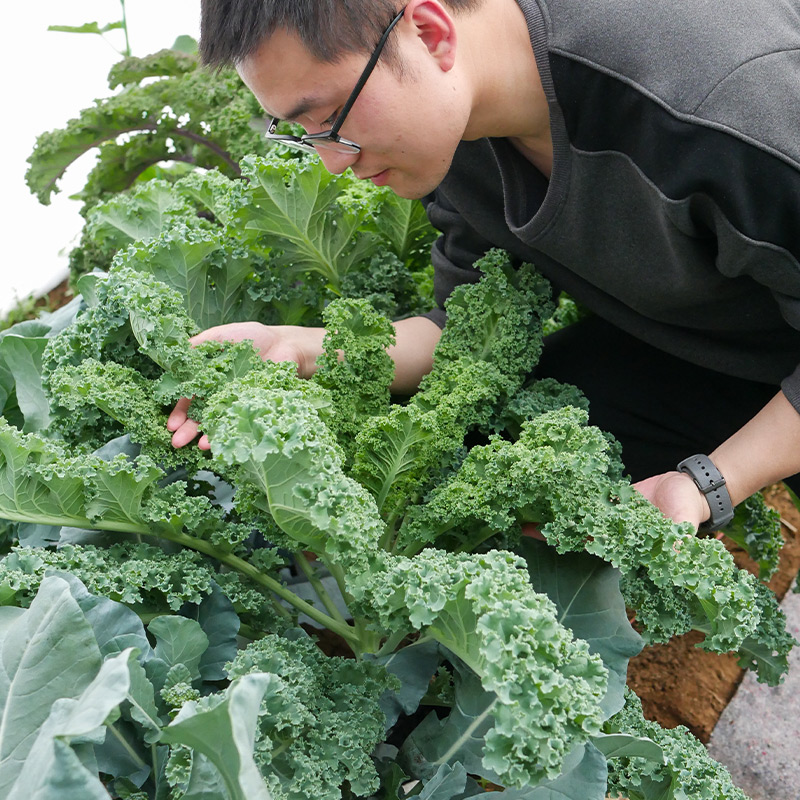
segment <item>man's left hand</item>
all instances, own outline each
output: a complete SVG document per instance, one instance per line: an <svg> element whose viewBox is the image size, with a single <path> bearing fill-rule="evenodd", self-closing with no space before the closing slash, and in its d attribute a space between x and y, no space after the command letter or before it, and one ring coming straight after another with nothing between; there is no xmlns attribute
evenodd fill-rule
<svg viewBox="0 0 800 800"><path fill-rule="evenodd" d="M710 510L706 500L691 477L681 472L673 471L651 477L634 484L634 488L648 500L661 510L663 514L677 523L691 522L696 528L710 516Z"/></svg>

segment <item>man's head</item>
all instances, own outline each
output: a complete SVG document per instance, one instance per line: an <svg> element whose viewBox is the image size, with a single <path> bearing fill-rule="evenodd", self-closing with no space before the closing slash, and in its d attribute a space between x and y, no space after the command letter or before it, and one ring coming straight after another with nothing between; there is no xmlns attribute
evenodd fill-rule
<svg viewBox="0 0 800 800"><path fill-rule="evenodd" d="M389 22L400 12L401 0L202 0L201 56L208 65L233 64L269 115L299 123L310 133L327 131L347 100ZM389 37L377 65L345 119L340 134L361 146L361 153L346 155L319 151L328 170L338 173L351 166L357 175L392 187L400 196L419 197L431 191L444 177L469 119L470 99L462 76L454 67L457 37L454 16L480 5L482 0L408 0L403 15Z"/></svg>
<svg viewBox="0 0 800 800"><path fill-rule="evenodd" d="M279 29L295 34L313 56L322 62L337 62L344 54L369 53L389 22L401 8L403 0L201 0L201 27L200 54L204 63L210 66L235 66L256 51L263 42ZM483 0L446 0L443 4L455 13L475 8ZM390 40L381 58L386 65L397 65L397 54Z"/></svg>

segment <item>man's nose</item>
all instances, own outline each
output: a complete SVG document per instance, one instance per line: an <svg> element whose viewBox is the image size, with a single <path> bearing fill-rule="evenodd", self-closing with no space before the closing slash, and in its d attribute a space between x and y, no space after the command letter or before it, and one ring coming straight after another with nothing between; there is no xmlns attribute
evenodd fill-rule
<svg viewBox="0 0 800 800"><path fill-rule="evenodd" d="M319 147L317 151L323 164L328 171L334 174L340 174L353 165L359 158L360 153L345 153Z"/></svg>

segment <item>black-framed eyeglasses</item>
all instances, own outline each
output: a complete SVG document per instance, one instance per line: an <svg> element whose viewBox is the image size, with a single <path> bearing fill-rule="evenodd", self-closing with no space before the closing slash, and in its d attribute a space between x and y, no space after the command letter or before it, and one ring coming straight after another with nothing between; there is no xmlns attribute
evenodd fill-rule
<svg viewBox="0 0 800 800"><path fill-rule="evenodd" d="M405 11L405 6L393 19L383 33L359 79L330 129L319 133L298 136L274 133L281 119L272 118L265 134L266 138L292 148L306 152L315 152L319 149L345 154L358 154L361 149L359 145L338 135L339 130L377 63L392 30L401 19Z"/></svg>

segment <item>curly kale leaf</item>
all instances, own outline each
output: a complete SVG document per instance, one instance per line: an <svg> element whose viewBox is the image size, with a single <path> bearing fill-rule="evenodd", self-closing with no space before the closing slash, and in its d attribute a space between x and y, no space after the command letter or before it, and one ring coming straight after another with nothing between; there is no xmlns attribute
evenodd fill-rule
<svg viewBox="0 0 800 800"><path fill-rule="evenodd" d="M345 781L354 795L362 797L378 790L378 777L370 754L383 739L385 719L378 702L385 691L396 686L396 680L380 666L369 662L326 656L310 638L287 638L271 635L249 645L227 667L231 680L256 672L279 675L281 692L268 695L262 700L255 745L255 758L275 800L340 800Z"/></svg>
<svg viewBox="0 0 800 800"><path fill-rule="evenodd" d="M285 622L278 617L269 596L234 572L220 573L213 563L187 548L171 554L152 544L122 543L103 548L67 545L56 550L40 548L16 548L12 553L0 560L0 585L5 603L23 607L29 606L46 574L53 571L73 574L82 581L90 593L108 598L127 605L143 615L176 612L188 603L198 604L212 595L216 583L233 605L234 609L246 624L257 631L276 631L285 627Z"/></svg>
<svg viewBox="0 0 800 800"><path fill-rule="evenodd" d="M411 316L428 310L432 303L420 295L419 288L414 276L396 254L388 249L373 255L363 269L352 270L345 275L341 284L341 296L351 298L361 298L367 300L377 311L394 318Z"/></svg>
<svg viewBox="0 0 800 800"><path fill-rule="evenodd" d="M517 391L537 361L541 348L541 323L551 310L549 285L527 265L514 272L505 252L493 251L475 265L486 273L479 284L459 287L447 302L448 322L435 351L433 370L423 380L419 391L406 406L392 409L388 415L367 421L357 443L353 475L373 493L386 519L398 519L405 507L423 496L432 483L458 457L468 430L489 424L495 406Z"/></svg>
<svg viewBox="0 0 800 800"><path fill-rule="evenodd" d="M338 300L329 305L324 313L326 334L323 342L324 354L317 359L317 370L312 380L329 391L336 414L330 418L329 426L346 453L351 453L357 435L369 418L388 411L390 398L389 387L394 375L394 365L386 350L395 340L394 329L386 318L376 311L364 300Z"/></svg>
<svg viewBox="0 0 800 800"><path fill-rule="evenodd" d="M339 195L338 204L347 210L357 213L366 212L366 228L375 235L384 240L403 265L411 272L421 271L430 264L430 248L439 233L429 223L423 206L419 202L401 198L387 187L376 187L366 181L354 181Z"/></svg>
<svg viewBox="0 0 800 800"><path fill-rule="evenodd" d="M156 238L134 244L118 256L115 262L149 274L180 294L186 311L200 330L221 324L262 318L265 306L253 299L250 290L254 283L254 273L266 270L264 258L221 232L190 227L182 223L175 223Z"/></svg>
<svg viewBox="0 0 800 800"><path fill-rule="evenodd" d="M737 506L733 520L725 529L725 535L745 550L750 557L758 564L759 578L764 582L777 572L781 549L784 544L781 528L780 514L767 505L761 493L756 493Z"/></svg>
<svg viewBox="0 0 800 800"><path fill-rule="evenodd" d="M516 538L521 522L539 522L544 536L562 552L586 550L617 566L624 574L644 572L658 592L656 603L667 605L668 612L658 616L662 629L671 614L682 624L691 617L694 627L708 626L704 648L725 652L737 649L758 631L759 621L776 601L759 592L756 579L737 568L720 541L697 538L690 526L671 523L628 484L609 479L608 470L612 463L604 435L586 424L586 413L569 407L549 412L525 424L517 443L495 439L488 445L472 449L458 473L432 491L425 505L411 509L399 538L407 552L415 552L426 542L446 543L469 551L496 533ZM691 605L681 614L674 612L675 604L688 600ZM770 645L779 653L786 650L784 641L776 639Z"/></svg>
<svg viewBox="0 0 800 800"><path fill-rule="evenodd" d="M258 510L269 514L297 549L307 549L335 559L362 561L368 552L375 552L384 527L373 501L366 490L342 472L342 453L308 396L308 389L291 391L261 388L235 382L220 395L209 398L203 426L209 435L215 460L224 465L240 465L239 478L257 488L249 497L261 506Z"/></svg>
<svg viewBox="0 0 800 800"><path fill-rule="evenodd" d="M623 733L649 739L661 748L665 762L639 757L616 757L609 759L608 795L613 798L623 797L629 800L645 800L656 797L666 800L747 800L746 796L733 782L725 767L711 759L705 747L683 726L668 730L644 718L640 699L630 690L626 690L626 706L603 727L606 734Z"/></svg>
<svg viewBox="0 0 800 800"><path fill-rule="evenodd" d="M167 416L162 409L162 405L154 399L154 385L134 369L114 362L101 363L93 359L86 359L77 367L57 369L50 378L50 390L59 405L81 416L88 410L90 414L97 408L120 424L122 430L129 434L133 442L141 446L141 451L167 470L185 466L191 474L196 472L207 459L195 447L182 453L171 446L171 436L166 427Z"/></svg>
<svg viewBox="0 0 800 800"><path fill-rule="evenodd" d="M146 59L123 62L115 66L111 77L112 83L125 82L123 90L85 110L62 129L43 134L37 140L25 180L42 203L48 204L65 170L81 155L99 146L98 163L80 195L89 205L130 187L140 174L153 165L163 161L180 162L207 169L218 168L233 176L239 176L238 160L248 153L263 153L268 145L251 125L252 120L261 114L258 103L233 70L214 72L199 69L196 57L171 53L156 53ZM146 76L151 82L140 83Z"/></svg>
<svg viewBox="0 0 800 800"><path fill-rule="evenodd" d="M376 253L380 243L375 236L361 230L365 214L345 210L335 202L348 180L332 175L319 163L313 160L282 160L277 157L258 158L248 157L242 161L243 174L251 183L250 202L238 211L236 224L243 229L243 234L257 241L264 237L273 249L273 262L291 277L309 273L320 273L335 292L340 292L344 276L357 265L368 260Z"/></svg>
<svg viewBox="0 0 800 800"><path fill-rule="evenodd" d="M510 398L508 402L500 407L499 411L488 427L492 431L497 433L504 432L517 439L521 432L523 423L549 411L555 411L567 405L589 411L589 403L581 390L570 384L562 383L550 377L536 380L524 386Z"/></svg>
<svg viewBox="0 0 800 800"><path fill-rule="evenodd" d="M388 557L385 570L364 577L366 594L384 629L404 631L411 627L434 639L463 661L480 679L483 689L493 696L483 712L495 721L485 736L484 766L512 786L532 785L560 774L568 752L599 730L602 719L600 704L607 688L607 673L599 657L592 655L586 642L573 639L572 634L558 622L556 608L546 596L533 592L523 560L510 553L493 551L484 555L456 555L429 548L414 558Z"/></svg>

